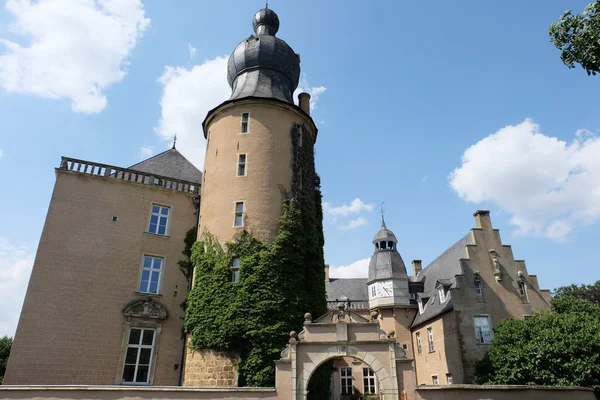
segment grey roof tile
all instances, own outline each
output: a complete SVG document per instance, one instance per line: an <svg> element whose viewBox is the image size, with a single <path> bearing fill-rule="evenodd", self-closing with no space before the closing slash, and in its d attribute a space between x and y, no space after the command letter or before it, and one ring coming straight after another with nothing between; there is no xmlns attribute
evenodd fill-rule
<svg viewBox="0 0 600 400"><path fill-rule="evenodd" d="M368 301L367 284L367 278L349 278L343 279L331 278L326 284L327 301L335 301L343 296L347 297L351 301Z"/></svg>
<svg viewBox="0 0 600 400"><path fill-rule="evenodd" d="M167 177L196 183L200 184L202 180L202 172L199 170L176 149L172 148L134 165L128 168L139 171L159 175Z"/></svg>

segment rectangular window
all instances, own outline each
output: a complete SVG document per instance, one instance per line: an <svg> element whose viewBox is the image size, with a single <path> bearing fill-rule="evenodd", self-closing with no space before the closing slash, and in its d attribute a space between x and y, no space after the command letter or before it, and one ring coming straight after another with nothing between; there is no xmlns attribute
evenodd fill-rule
<svg viewBox="0 0 600 400"><path fill-rule="evenodd" d="M239 270L240 258L238 257L233 257L232 260L231 264L232 278L232 282L238 282L239 280Z"/></svg>
<svg viewBox="0 0 600 400"><path fill-rule="evenodd" d="M234 227L241 227L243 226L244 206L244 202L236 202L235 205Z"/></svg>
<svg viewBox="0 0 600 400"><path fill-rule="evenodd" d="M157 205L152 205L150 221L148 229L149 233L161 235L166 235L167 231L167 227L170 209L169 207Z"/></svg>
<svg viewBox="0 0 600 400"><path fill-rule="evenodd" d="M447 384L449 385L453 384L452 374L448 373L446 374Z"/></svg>
<svg viewBox="0 0 600 400"><path fill-rule="evenodd" d="M373 370L369 368L363 368L363 389L365 394L370 393L376 393L375 382L375 375Z"/></svg>
<svg viewBox="0 0 600 400"><path fill-rule="evenodd" d="M434 385L438 385L439 383L438 376L436 375L432 375L432 384Z"/></svg>
<svg viewBox="0 0 600 400"><path fill-rule="evenodd" d="M241 133L248 133L249 131L249 113L242 113L241 120Z"/></svg>
<svg viewBox="0 0 600 400"><path fill-rule="evenodd" d="M432 328L430 327L431 328L427 328L428 344L429 348L429 352L431 352L435 351L433 336Z"/></svg>
<svg viewBox="0 0 600 400"><path fill-rule="evenodd" d="M371 298L375 298L376 296L376 289L375 285L372 285L371 288Z"/></svg>
<svg viewBox="0 0 600 400"><path fill-rule="evenodd" d="M148 384L150 381L150 373L155 340L155 329L130 328L122 379L122 383Z"/></svg>
<svg viewBox="0 0 600 400"><path fill-rule="evenodd" d="M238 157L237 172L237 176L246 176L246 161L247 157L246 154L239 154Z"/></svg>
<svg viewBox="0 0 600 400"><path fill-rule="evenodd" d="M353 387L352 368L350 367L342 367L341 369L340 367L341 385L341 394L344 395L352 395L353 393Z"/></svg>
<svg viewBox="0 0 600 400"><path fill-rule="evenodd" d="M424 305L426 304L427 300L428 299L418 299L418 302L419 314L422 314L424 311Z"/></svg>
<svg viewBox="0 0 600 400"><path fill-rule="evenodd" d="M440 304L445 302L447 295L446 289L444 286L440 286L438 289L438 292L440 300Z"/></svg>
<svg viewBox="0 0 600 400"><path fill-rule="evenodd" d="M481 281L477 280L475 282L474 280L474 285L476 293L476 295L481 296L482 294L482 286Z"/></svg>
<svg viewBox="0 0 600 400"><path fill-rule="evenodd" d="M420 332L417 332L416 334L417 352L418 355L422 355L422 351L421 336Z"/></svg>
<svg viewBox="0 0 600 400"><path fill-rule="evenodd" d="M488 316L474 316L474 320L476 339L476 344L491 344L493 336L492 330L490 329L489 318Z"/></svg>
<svg viewBox="0 0 600 400"><path fill-rule="evenodd" d="M518 281L518 288L520 296L525 297L526 293L526 288L525 283L520 281L519 283Z"/></svg>
<svg viewBox="0 0 600 400"><path fill-rule="evenodd" d="M163 262L163 258L150 256L144 256L143 261L140 283L138 291L144 293L156 294L159 292L160 278Z"/></svg>

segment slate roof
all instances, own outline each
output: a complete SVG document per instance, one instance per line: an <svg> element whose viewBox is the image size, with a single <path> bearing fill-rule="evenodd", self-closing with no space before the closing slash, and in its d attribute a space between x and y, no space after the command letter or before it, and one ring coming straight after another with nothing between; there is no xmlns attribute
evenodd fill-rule
<svg viewBox="0 0 600 400"><path fill-rule="evenodd" d="M139 171L159 175L167 177L196 183L200 184L202 180L202 172L199 170L176 149L172 148L134 165L128 168Z"/></svg>
<svg viewBox="0 0 600 400"><path fill-rule="evenodd" d="M465 246L469 244L473 244L471 233L469 233L443 253L417 275L416 281L424 281L424 292L419 294L419 299L428 297L427 303L422 314L417 314L413 322L412 327L420 324L434 317L452 309L452 291L450 290L444 303L440 303L436 288L438 281L442 284L447 285L451 285L451 288L455 288L456 282L455 276L463 274L463 269L460 260L466 258L466 253Z"/></svg>
<svg viewBox="0 0 600 400"><path fill-rule="evenodd" d="M368 301L367 284L367 278L346 278L342 279L332 278L326 284L327 301L335 301L342 296L344 296L353 301Z"/></svg>

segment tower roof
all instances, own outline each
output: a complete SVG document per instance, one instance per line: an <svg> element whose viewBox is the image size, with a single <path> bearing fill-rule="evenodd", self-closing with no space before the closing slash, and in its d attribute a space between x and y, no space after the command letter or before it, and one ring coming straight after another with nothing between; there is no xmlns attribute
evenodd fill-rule
<svg viewBox="0 0 600 400"><path fill-rule="evenodd" d="M397 244L397 240L393 232L387 228L383 215L382 216L382 225L380 229L375 236L373 240L373 244L374 243L385 240L388 241L392 241Z"/></svg>
<svg viewBox="0 0 600 400"><path fill-rule="evenodd" d="M128 168L142 172L150 173L176 179L184 180L190 182L201 183L202 179L202 173L174 147L164 152L163 152L134 165Z"/></svg>
<svg viewBox="0 0 600 400"><path fill-rule="evenodd" d="M387 228L383 215L382 218L382 226L373 239L373 243L375 246L375 251L369 263L369 268L368 283L377 280L395 278L408 279L405 265L401 256L397 250L397 239L393 232Z"/></svg>
<svg viewBox="0 0 600 400"><path fill-rule="evenodd" d="M279 28L279 19L276 13L270 9L265 8L258 11L253 18L253 26L255 34L240 42L229 57L228 64L228 82L233 91L229 100L250 97L274 98L293 104L293 93L298 85L300 73L300 58L285 41L275 36Z"/></svg>

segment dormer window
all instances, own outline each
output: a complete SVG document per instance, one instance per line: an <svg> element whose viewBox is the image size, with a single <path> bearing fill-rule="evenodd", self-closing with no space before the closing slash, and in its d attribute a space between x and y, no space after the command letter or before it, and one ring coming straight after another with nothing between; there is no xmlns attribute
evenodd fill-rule
<svg viewBox="0 0 600 400"><path fill-rule="evenodd" d="M424 298L420 298L418 302L419 312L421 314L423 313L429 299L429 297L422 297Z"/></svg>
<svg viewBox="0 0 600 400"><path fill-rule="evenodd" d="M442 285L441 284L438 288L438 292L440 300L440 304L445 302L447 298L447 292L448 292L447 288Z"/></svg>

